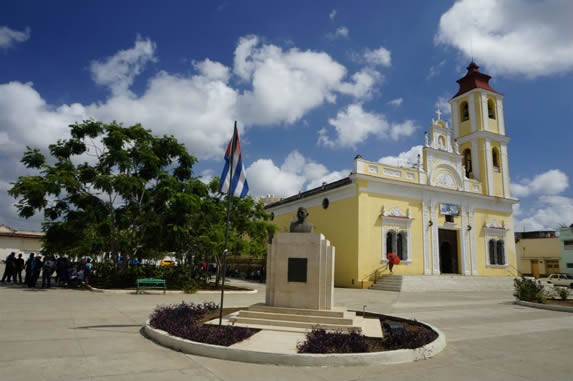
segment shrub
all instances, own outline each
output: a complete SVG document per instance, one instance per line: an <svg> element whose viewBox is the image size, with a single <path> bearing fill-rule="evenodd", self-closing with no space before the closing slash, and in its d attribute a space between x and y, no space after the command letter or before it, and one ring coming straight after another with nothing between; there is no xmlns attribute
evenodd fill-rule
<svg viewBox="0 0 573 381"><path fill-rule="evenodd" d="M94 287L101 288L134 288L137 278L156 278L165 279L168 289L187 289L191 290L194 282L198 288L204 286L208 281L208 274L183 265L171 267L161 267L153 265L133 265L116 267L110 262L94 263L94 270L91 277L90 282Z"/></svg>
<svg viewBox="0 0 573 381"><path fill-rule="evenodd" d="M520 300L532 302L542 303L545 301L546 295L543 285L537 280L523 277L519 278L514 278L514 296Z"/></svg>
<svg viewBox="0 0 573 381"><path fill-rule="evenodd" d="M566 300L569 297L570 293L571 293L569 288L563 287L555 287L555 292L559 298L560 297L562 300Z"/></svg>
<svg viewBox="0 0 573 381"><path fill-rule="evenodd" d="M306 340L297 344L298 353L355 353L368 352L369 348L364 335L359 331L351 331L350 333L337 331L326 331L320 328L314 328L306 334Z"/></svg>
<svg viewBox="0 0 573 381"><path fill-rule="evenodd" d="M233 326L222 326L203 324L201 322L205 315L218 309L217 303L209 302L198 304L183 302L175 305L158 306L153 312L150 318L150 325L154 328L165 331L171 335L198 342L224 346L228 346L241 341L251 336L260 330Z"/></svg>
<svg viewBox="0 0 573 381"><path fill-rule="evenodd" d="M412 324L406 324L403 329L395 330L385 331L384 335L383 344L384 348L388 350L403 349L413 349L421 347L428 344L437 338L437 333L429 328L422 325Z"/></svg>

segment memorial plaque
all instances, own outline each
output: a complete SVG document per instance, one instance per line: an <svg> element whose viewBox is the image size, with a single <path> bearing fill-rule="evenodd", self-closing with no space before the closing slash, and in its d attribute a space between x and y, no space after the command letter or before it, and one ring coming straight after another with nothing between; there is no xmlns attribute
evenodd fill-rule
<svg viewBox="0 0 573 381"><path fill-rule="evenodd" d="M307 283L307 258L288 258L288 282L298 282Z"/></svg>

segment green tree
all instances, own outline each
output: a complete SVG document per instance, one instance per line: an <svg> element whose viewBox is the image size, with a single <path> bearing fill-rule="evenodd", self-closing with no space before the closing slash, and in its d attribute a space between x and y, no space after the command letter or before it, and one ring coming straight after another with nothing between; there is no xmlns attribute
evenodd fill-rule
<svg viewBox="0 0 573 381"><path fill-rule="evenodd" d="M206 186L192 176L192 167L197 161L173 136L156 137L138 124L128 127L115 123L105 124L99 121L90 120L70 125L70 137L49 146L50 164L39 148L28 147L21 160L26 167L37 171L36 175L20 177L8 192L18 200L16 205L20 216L27 218L40 211L44 211L45 251L73 255L88 255L109 253L116 263L120 254L125 257L125 264L132 257L152 257L162 252L180 249L187 237L186 230L204 196L208 195Z"/></svg>

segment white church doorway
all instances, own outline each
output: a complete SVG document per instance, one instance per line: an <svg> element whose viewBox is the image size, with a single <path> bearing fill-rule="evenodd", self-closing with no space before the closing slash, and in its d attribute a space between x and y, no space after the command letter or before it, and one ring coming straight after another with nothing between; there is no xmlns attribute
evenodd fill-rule
<svg viewBox="0 0 573 381"><path fill-rule="evenodd" d="M445 274L460 274L459 264L458 243L458 230L439 229L439 249L440 269L440 273Z"/></svg>

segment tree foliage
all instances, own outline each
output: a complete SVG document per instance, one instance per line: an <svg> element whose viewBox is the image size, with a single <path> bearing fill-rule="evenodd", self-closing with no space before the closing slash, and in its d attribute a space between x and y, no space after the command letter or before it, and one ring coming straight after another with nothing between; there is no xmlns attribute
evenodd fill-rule
<svg viewBox="0 0 573 381"><path fill-rule="evenodd" d="M157 137L138 124L128 127L115 123L106 124L98 121L89 120L70 126L70 138L59 140L48 147L48 159L39 148L27 147L21 162L35 174L19 177L8 192L17 199L16 205L21 217L28 218L39 212L44 214L43 229L46 233L44 248L46 252L78 256L108 254L117 264L120 255L125 258L125 264L131 258L154 258L169 252L177 253L180 258L189 255L209 257L221 253L223 249L226 211L224 200L215 193L218 178L206 185L193 175L192 169L197 160L172 136ZM263 255L267 237L274 229L262 207L251 198L234 199L230 243L232 250L255 255Z"/></svg>

